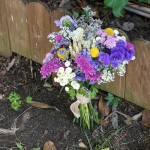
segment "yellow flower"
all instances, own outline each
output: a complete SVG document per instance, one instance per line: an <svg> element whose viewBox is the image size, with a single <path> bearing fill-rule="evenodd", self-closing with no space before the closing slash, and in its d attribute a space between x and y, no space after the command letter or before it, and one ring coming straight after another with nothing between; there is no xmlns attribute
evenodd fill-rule
<svg viewBox="0 0 150 150"><path fill-rule="evenodd" d="M94 47L90 49L90 51L91 57L96 58L99 54L100 52L98 48L96 47Z"/></svg>
<svg viewBox="0 0 150 150"><path fill-rule="evenodd" d="M111 28L106 28L104 31L109 35L113 36L114 34L114 30Z"/></svg>
<svg viewBox="0 0 150 150"><path fill-rule="evenodd" d="M65 48L60 48L57 53L57 55L60 59L64 60L68 57L69 53Z"/></svg>

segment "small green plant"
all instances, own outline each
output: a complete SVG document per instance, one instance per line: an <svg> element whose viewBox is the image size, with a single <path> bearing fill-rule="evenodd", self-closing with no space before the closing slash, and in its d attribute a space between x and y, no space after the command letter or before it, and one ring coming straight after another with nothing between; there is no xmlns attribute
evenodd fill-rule
<svg viewBox="0 0 150 150"><path fill-rule="evenodd" d="M104 98L107 100L107 104L108 106L113 105L119 106L118 105L120 101L120 98L117 97L110 93L108 93L108 95Z"/></svg>
<svg viewBox="0 0 150 150"><path fill-rule="evenodd" d="M112 14L113 12L114 16L118 17L122 15L124 10L124 8L128 3L130 0L104 0L104 6L112 9ZM150 0L136 0L141 3L143 3L141 2L148 3L150 2Z"/></svg>
<svg viewBox="0 0 150 150"><path fill-rule="evenodd" d="M18 149L19 150L24 150L24 148L21 143L16 143L16 145Z"/></svg>
<svg viewBox="0 0 150 150"><path fill-rule="evenodd" d="M25 98L27 99L25 100L27 104L30 104L32 102L32 98L33 97L29 96Z"/></svg>
<svg viewBox="0 0 150 150"><path fill-rule="evenodd" d="M21 143L16 143L17 149L20 150L25 150L25 149L22 145ZM30 150L40 150L40 147L36 147L38 148L33 148Z"/></svg>
<svg viewBox="0 0 150 150"><path fill-rule="evenodd" d="M8 95L8 99L11 103L11 107L15 110L19 110L17 109L19 108L21 104L20 95L15 92L11 92L9 96Z"/></svg>

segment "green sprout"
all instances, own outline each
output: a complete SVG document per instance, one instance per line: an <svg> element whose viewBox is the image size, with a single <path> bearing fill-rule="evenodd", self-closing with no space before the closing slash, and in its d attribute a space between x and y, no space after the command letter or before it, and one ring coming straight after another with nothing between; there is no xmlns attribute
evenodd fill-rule
<svg viewBox="0 0 150 150"><path fill-rule="evenodd" d="M11 103L11 108L15 109L13 110L18 110L18 108L19 108L21 104L20 95L15 92L11 92L9 96L8 95L8 99Z"/></svg>
<svg viewBox="0 0 150 150"><path fill-rule="evenodd" d="M27 99L25 100L27 104L30 104L32 102L32 98L33 97L29 96L25 98Z"/></svg>

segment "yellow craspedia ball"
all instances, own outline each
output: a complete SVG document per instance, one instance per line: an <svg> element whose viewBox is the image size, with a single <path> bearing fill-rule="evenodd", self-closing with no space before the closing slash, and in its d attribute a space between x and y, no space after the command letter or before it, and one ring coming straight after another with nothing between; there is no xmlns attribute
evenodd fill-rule
<svg viewBox="0 0 150 150"><path fill-rule="evenodd" d="M57 51L57 55L60 59L64 60L68 57L69 53L65 48L61 48Z"/></svg>
<svg viewBox="0 0 150 150"><path fill-rule="evenodd" d="M111 28L107 28L104 30L108 35L113 36L114 34L114 30Z"/></svg>
<svg viewBox="0 0 150 150"><path fill-rule="evenodd" d="M90 49L90 53L92 58L96 58L99 54L100 52L98 48L96 47L94 47Z"/></svg>

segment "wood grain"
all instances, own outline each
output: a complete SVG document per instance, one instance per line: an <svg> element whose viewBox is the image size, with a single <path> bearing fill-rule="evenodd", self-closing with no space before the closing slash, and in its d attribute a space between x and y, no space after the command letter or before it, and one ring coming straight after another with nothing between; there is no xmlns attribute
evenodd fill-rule
<svg viewBox="0 0 150 150"><path fill-rule="evenodd" d="M5 1L6 7L7 16L9 31L11 47L11 50L16 53L26 57L29 58L30 58L30 49L29 36L28 27L26 11L26 7L21 0L7 0Z"/></svg>
<svg viewBox="0 0 150 150"><path fill-rule="evenodd" d="M31 46L31 52L32 60L36 61L37 62L42 63L42 61L44 58L46 53L49 52L52 46L50 42L48 41L47 37L50 32L51 32L50 28L51 24L50 15L46 8L45 9L44 4L35 2L32 2L27 5L27 12L29 27L30 40Z"/></svg>
<svg viewBox="0 0 150 150"><path fill-rule="evenodd" d="M136 59L129 64L127 68L126 81L125 95L125 99L150 110L150 42L145 40L139 40L141 39L133 41L134 46L135 44L136 54Z"/></svg>
<svg viewBox="0 0 150 150"><path fill-rule="evenodd" d="M101 84L100 89L106 91L115 95L119 97L124 98L125 90L125 76L123 76L115 75L115 77L114 81L113 81L109 83L105 83Z"/></svg>
<svg viewBox="0 0 150 150"><path fill-rule="evenodd" d="M9 37L9 33L7 21L6 9L5 4L5 0L0 0L0 56L2 56L9 57L11 54L10 46Z"/></svg>

